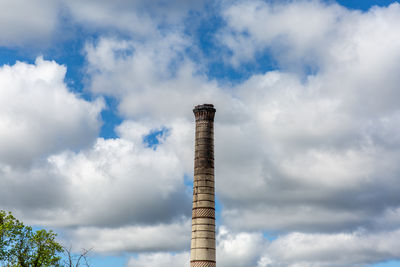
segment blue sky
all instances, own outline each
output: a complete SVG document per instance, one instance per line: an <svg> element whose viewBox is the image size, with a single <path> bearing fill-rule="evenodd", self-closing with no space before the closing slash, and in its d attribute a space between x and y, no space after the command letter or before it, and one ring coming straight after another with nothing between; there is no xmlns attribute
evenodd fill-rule
<svg viewBox="0 0 400 267"><path fill-rule="evenodd" d="M398 103L400 76L400 4L395 1L325 1L321 0L277 1L248 0L228 1L178 1L17 0L0 2L0 183L0 209L9 210L28 224L57 230L61 242L76 249L92 247L91 266L189 266L191 191L193 175L194 120L191 108L197 104L212 103L216 106L215 139L217 214L217 258L219 266L239 267L244 266L270 267L283 266L400 266L400 169L398 165L400 157L400 107Z"/></svg>

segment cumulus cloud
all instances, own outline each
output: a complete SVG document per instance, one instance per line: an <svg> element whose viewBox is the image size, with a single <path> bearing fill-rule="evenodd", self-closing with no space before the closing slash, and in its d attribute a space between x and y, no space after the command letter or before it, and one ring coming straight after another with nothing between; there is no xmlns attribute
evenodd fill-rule
<svg viewBox="0 0 400 267"><path fill-rule="evenodd" d="M76 247L92 248L95 253L118 253L122 251L131 252L149 252L154 251L158 252L163 251L162 255L169 255L165 252L171 252L185 250L190 246L190 220L183 220L183 221L166 224L135 226L129 226L113 228L80 227L69 232L69 238ZM178 258L170 256L164 257L164 267L167 262L174 261L180 261L181 257ZM143 254L147 256L141 256L137 261L141 262L141 257L148 259L149 255ZM174 264L173 266L183 266L183 264ZM157 260L158 256L154 259L149 261L152 262ZM140 263L136 262L134 266L136 266Z"/></svg>
<svg viewBox="0 0 400 267"><path fill-rule="evenodd" d="M328 3L321 1L239 1L226 6L221 12L228 26L221 30L218 36L223 45L227 47L233 56L227 59L238 67L241 62L252 61L267 50L271 53L274 59L278 61L283 68L293 70L306 67L314 72L321 69L342 67L347 66L356 72L370 68L355 70L351 65L360 61L384 61L388 63L393 61L385 56L381 58L381 53L386 54L398 53L394 44L399 42L396 32L399 24L398 13L400 8L397 2L387 7L375 7L365 13L355 10L351 11L332 2ZM375 74L381 71L377 65ZM376 41L370 42L371 38Z"/></svg>
<svg viewBox="0 0 400 267"><path fill-rule="evenodd" d="M8 185L1 188L0 202L4 208L11 210L27 223L35 225L45 225L49 227L64 227L69 240L84 247L93 247L96 252L141 251L178 251L188 246L190 238L190 224L187 220L190 216L191 192L184 184L185 167L179 161L176 153L170 149L173 145L160 146L155 150L146 146L142 139L153 129L137 124L122 125L120 131L126 139L105 139L99 138L93 146L76 152L68 150L49 156L46 160L26 169L2 168L2 183ZM171 142L183 135L176 129L170 133Z"/></svg>
<svg viewBox="0 0 400 267"><path fill-rule="evenodd" d="M221 144L216 146L217 178L217 192L225 205L223 212L224 221L240 228L257 229L320 231L336 231L356 228L360 226L370 227L375 224L375 218L400 204L394 193L399 170L395 162L400 154L393 140L397 140L397 134L387 135L388 127L396 130L399 107L391 101L397 94L397 79L391 70L400 68L392 59L399 58L398 38L390 36L396 35L400 8L398 4L383 8L374 8L365 13L351 12L335 5L328 5L313 1L300 1L278 4L251 1L230 6L225 13L230 31L245 32L242 37L259 44L262 49L275 47L274 41L282 34L286 43L298 49L294 57L289 53L291 62L301 62L298 57L306 57L315 44L327 54L314 54L319 72L305 76L284 69L254 76L237 87L235 92L242 105L247 122L241 125L216 127L216 138ZM307 22L302 15L318 11L326 16L311 16L322 21L313 25L293 23L297 20ZM291 12L300 8L307 10L293 15L283 29L268 26L273 22L277 23ZM383 37L375 38L385 30L392 42L380 41ZM297 32L307 32L315 42L307 41L308 34L302 37ZM236 157L231 155L247 155L244 162L241 156ZM243 16L233 16L240 10ZM352 50L338 50L340 46ZM325 29L335 29L333 33Z"/></svg>
<svg viewBox="0 0 400 267"><path fill-rule="evenodd" d="M79 26L91 33L96 32L109 32L132 36L139 39L162 35L162 26L169 25L173 27L179 27L186 19L190 18L190 12L201 12L211 1L207 0L197 1L188 1L176 0L167 2L162 0L140 1L132 1L120 0L116 1L104 0L99 1L51 0L39 0L34 2L23 0L0 2L0 46L10 47L15 46L46 47L53 40L65 38L65 33L72 36L74 31L73 26Z"/></svg>
<svg viewBox="0 0 400 267"><path fill-rule="evenodd" d="M222 6L221 14L226 23L218 33L219 42L226 49L227 61L237 67L255 60L267 50L279 64L280 69L257 74L236 85L222 85L204 74L204 65L192 59L186 50L196 43L179 29L167 30L148 39L102 37L85 45L89 82L86 88L93 94L115 97L118 102L118 113L124 120L115 130L119 138L106 140L98 138L93 146L86 146L93 137L82 143L71 142L61 148L44 142L39 147L44 149L30 157L42 156L43 161L24 169L16 169L9 157L3 156L2 177L10 186L0 194L0 200L21 213L28 222L46 225L74 227L68 234L78 243L87 246L99 244L99 252L134 251L144 252L129 260L129 266L187 266L188 252L178 252L184 249L188 237L183 234L190 211L190 189L184 185L184 176L193 173L193 105L201 103L213 102L217 109L215 129L216 191L222 206L221 226L218 237L218 262L223 266L360 266L390 258L398 258L399 199L399 114L398 95L400 51L399 44L400 5L396 4L381 8L376 7L366 12L350 11L336 4L328 4L318 1L236 1ZM100 27L113 27L128 32L125 24L133 23L143 16L144 32L133 28L131 33L146 35L145 31L152 31L159 21L147 20L145 13L136 12L141 3L129 4L121 0L113 7L108 1L90 2L79 12L71 1L70 7L75 18ZM155 149L149 148L142 141L153 129L168 128L168 134ZM128 11L122 15L123 26L110 21L120 8ZM78 100L82 105L92 107L98 113L81 112L98 116L99 108L93 103ZM266 241L263 231L278 233L277 240ZM31 130L38 140L51 140L52 135L43 137ZM100 9L92 17L84 15L92 8ZM33 194L25 194L24 184L30 184ZM168 241L178 234L180 239L175 243ZM65 73L61 73L55 84L61 83ZM36 84L50 83L45 78ZM37 184L50 184L48 189ZM17 63L23 66L40 67Z"/></svg>
<svg viewBox="0 0 400 267"><path fill-rule="evenodd" d="M73 20L87 28L109 30L109 29L116 30L122 33L137 36L149 38L160 33L160 25L170 25L172 26L179 25L189 16L189 12L198 12L203 9L206 4L211 1L189 1L175 0L166 2L162 0L141 1L134 1L122 0L114 1L106 0L98 1L92 0L84 2L73 0L64 2L68 8Z"/></svg>
<svg viewBox="0 0 400 267"><path fill-rule="evenodd" d="M69 151L50 156L40 170L44 173L52 173L54 176L47 178L50 182L54 180L62 186L62 192L65 197L62 203L48 210L43 204L32 207L28 204L19 207L18 211L23 213L22 217L27 217L31 223L43 225L62 226L77 226L81 225L117 227L132 224L154 224L172 221L183 216L190 216L190 196L183 183L184 173L181 165L174 153L161 148L156 150L146 147L142 142L136 143L121 139L112 139L106 140L99 138L93 147L76 153ZM15 184L32 180L33 176L28 176L20 180L15 180ZM14 196L6 202L13 202L12 199L18 198L22 192L14 192ZM35 198L34 194L30 193L24 198ZM36 184L32 189L41 188L41 184ZM9 176L16 175L12 171ZM47 201L51 202L51 197Z"/></svg>
<svg viewBox="0 0 400 267"><path fill-rule="evenodd" d="M1 89L0 102L0 163L22 166L29 165L36 160L65 149L75 149L91 145L98 133L101 123L99 117L103 104L101 100L89 102L69 91L64 81L66 70L65 66L60 65L53 61L46 61L39 57L34 64L19 62L12 66L4 65L0 68L0 85Z"/></svg>
<svg viewBox="0 0 400 267"><path fill-rule="evenodd" d="M286 2L272 1L268 2L264 1L240 1L226 7L222 12L223 17L227 23L228 27L220 32L219 37L222 43L228 47L233 54L231 62L238 67L241 62L246 61L253 60L256 53L262 52L266 47L271 48L274 53L277 53L279 61L290 60L290 63L304 64L308 60L318 59L323 54L319 54L324 45L328 45L335 32L335 26L348 11L346 9L334 4L326 4L320 1L294 1Z"/></svg>
<svg viewBox="0 0 400 267"><path fill-rule="evenodd" d="M263 237L261 233L252 233L244 232L234 233L229 231L226 227L222 226L218 228L217 245L217 260L219 266L229 266L233 267L246 266L256 266L260 256L265 250L269 242Z"/></svg>
<svg viewBox="0 0 400 267"><path fill-rule="evenodd" d="M226 267L257 266L258 262L261 258L261 254L265 252L269 242L265 240L261 234L244 232L234 233L230 231L222 225L218 230L217 243L217 261L219 266ZM189 266L190 252L183 252L171 255L171 254L160 252L162 253L145 253L141 254L136 258L131 258L127 266L137 267L154 266L176 266L183 267ZM171 238L177 238L172 236L171 236Z"/></svg>
<svg viewBox="0 0 400 267"><path fill-rule="evenodd" d="M190 215L191 192L184 185L184 176L193 166L181 163L180 157L189 157L190 150L187 144L180 150L173 149L177 140L190 142L192 137L188 137L188 123L180 121L170 122L173 129L164 145L155 150L147 147L143 139L155 126L125 121L117 131L122 138L105 140L101 138L96 139L100 125L99 114L103 106L103 101L89 102L70 92L64 83L65 67L38 57L34 65L19 62L12 66L3 66L0 71L0 82L3 89L0 112L1 116L2 138L0 164L1 180L5 187L1 187L0 202L3 208L12 210L28 223L52 226L80 226L118 227L124 225L138 225L168 223Z"/></svg>
<svg viewBox="0 0 400 267"><path fill-rule="evenodd" d="M44 44L51 39L58 25L59 1L49 0L40 0L36 1L22 0L16 0L14 1L1 1L0 6L0 46L8 46L29 44L31 45Z"/></svg>
<svg viewBox="0 0 400 267"><path fill-rule="evenodd" d="M101 99L91 102L85 100L69 90L64 82L66 68L53 61L47 61L40 57L32 64L17 62L14 66L4 65L0 68L0 86L1 90L0 99L0 170L1 176L0 201L2 208L25 211L29 214L39 210L53 210L59 208L68 198L65 188L65 184L56 171L46 164L47 158L54 153L59 153L65 149L74 150L90 147L96 139L102 122L99 118L103 103Z"/></svg>
<svg viewBox="0 0 400 267"><path fill-rule="evenodd" d="M397 128L398 122L398 105L393 102L397 93L398 78L392 70L398 68L398 41L396 37L399 7L395 4L385 8L376 8L364 13L347 10L339 6L313 1L300 1L277 4L251 1L244 4L237 1L223 12L227 25L220 41L230 48L237 63L250 60L266 49L272 49L273 54L282 64L282 69L259 74L231 88L226 88L201 74L202 68L183 52L193 41L174 32L159 40L142 43L130 40L103 38L86 46L88 68L91 78L90 90L95 93L111 95L119 100L119 112L131 121L122 124L118 132L124 139L137 138L123 132L124 127L138 128L146 124L147 128L168 127L171 132L178 130L183 138L169 137L160 147L174 150L186 173L193 167L189 149L181 149L193 145L192 118L191 109L196 103L209 102L216 104L216 191L223 206L222 221L236 232L249 231L253 233L230 237L220 242L221 262L232 265L226 249L247 239L265 248L267 243L257 231L276 231L283 234L294 230L303 235L321 232L320 240L345 233L356 233L360 227L368 230L385 232L386 227L397 228L398 217L396 211L400 203L396 193L398 189L396 181L400 171L396 162L399 157ZM235 262L252 262L261 266L279 262L271 256L260 257L284 239L280 238L263 251L242 255ZM336 266L377 261L382 260L381 255L368 258L360 257L353 262L344 260ZM305 69L312 64L316 71L309 73L299 72L288 65L293 62ZM391 42L381 41L382 30L390 37ZM330 265L330 259L315 259L318 263ZM240 55L246 48L251 50L247 58ZM234 39L240 36L246 43ZM384 224L381 215L388 219ZM307 21L310 16L317 21ZM311 257L306 264L313 264ZM263 28L262 25L278 25ZM366 248L359 254L368 253ZM282 50L277 49L283 43Z"/></svg>
<svg viewBox="0 0 400 267"><path fill-rule="evenodd" d="M141 254L136 258L131 258L126 266L130 267L152 267L175 266L182 266L189 267L189 262L190 255L186 252L182 253L173 254L165 253L157 253L145 254Z"/></svg>
<svg viewBox="0 0 400 267"><path fill-rule="evenodd" d="M398 249L399 231L397 230L386 232L382 232L370 233L362 229L353 232L332 234L323 234L319 233L311 234L295 232L286 235L278 236L274 241L268 241L261 233L247 232L233 232L224 226L218 228L217 245L217 257L218 265L224 267L256 266L260 267L285 266L289 267L322 266L342 267L347 266L363 266L381 261L390 258L398 258L399 253ZM189 253L185 252L172 255L164 252L160 253L140 254L137 258L133 258L129 261L128 266L163 266L171 264L171 266L189 266Z"/></svg>
<svg viewBox="0 0 400 267"><path fill-rule="evenodd" d="M217 189L226 205L224 210L226 221L235 224L262 228L285 229L291 225L298 229L318 229L332 230L332 226L344 229L370 223L372 218L381 214L385 209L399 204L393 194L399 171L396 162L399 153L396 146L389 148L381 143L382 138L374 139L379 133L372 129L370 125L379 125L384 118L392 117L390 127L396 127L397 109L392 110L382 118L366 118L359 114L350 112L339 103L347 99L335 98L327 99L318 91L310 92L310 85L301 83L299 79L294 83L277 73L268 73L261 77L257 77L255 82L251 80L240 86L245 86L243 93L248 100L248 121L244 127L216 127L216 139L221 141L220 146L216 146L216 161L220 163L217 173ZM246 162L233 155L247 155ZM265 99L258 89L265 90ZM247 218L243 221L238 214ZM229 143L239 144L231 147Z"/></svg>
<svg viewBox="0 0 400 267"><path fill-rule="evenodd" d="M88 43L86 47L88 66L88 71L91 75L90 90L96 94L106 94L117 98L120 102L118 107L120 114L125 117L134 119L149 118L154 122L162 124L177 118L182 118L189 121L193 119L192 109L196 104L204 102L213 102L221 107L226 106L236 101L232 95L221 90L215 80L211 81L201 73L201 68L185 54L185 50L192 44L191 40L181 34L172 32L163 38L142 43L130 40L122 40L110 38L103 38L95 43ZM229 121L231 111L221 108L219 114ZM233 112L237 111L236 107Z"/></svg>
<svg viewBox="0 0 400 267"><path fill-rule="evenodd" d="M399 230L387 232L369 233L362 230L350 233L328 234L314 234L294 233L284 236L273 242L267 249L264 256L259 259L259 266L288 266L292 267L297 266L364 266L368 263L375 263L390 258L399 258L399 252L398 248Z"/></svg>

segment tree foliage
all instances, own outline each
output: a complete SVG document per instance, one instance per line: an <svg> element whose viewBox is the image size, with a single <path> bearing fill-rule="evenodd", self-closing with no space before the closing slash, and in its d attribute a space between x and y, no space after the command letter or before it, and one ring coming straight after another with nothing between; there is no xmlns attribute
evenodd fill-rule
<svg viewBox="0 0 400 267"><path fill-rule="evenodd" d="M24 225L23 223L18 220L10 213L0 210L0 262L1 266L14 267L37 267L60 266L60 254L64 251L62 246L56 241L56 234L52 231L41 230L33 231L32 227Z"/></svg>

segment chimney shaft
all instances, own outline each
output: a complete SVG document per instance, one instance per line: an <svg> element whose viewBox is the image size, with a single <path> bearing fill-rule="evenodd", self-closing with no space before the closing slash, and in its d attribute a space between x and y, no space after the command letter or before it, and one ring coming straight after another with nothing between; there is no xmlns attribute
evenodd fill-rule
<svg viewBox="0 0 400 267"><path fill-rule="evenodd" d="M194 165L193 201L192 218L192 228L191 251L190 267L216 267L215 223L214 172L214 116L216 111L212 104L196 105L193 111L196 119L195 150Z"/></svg>

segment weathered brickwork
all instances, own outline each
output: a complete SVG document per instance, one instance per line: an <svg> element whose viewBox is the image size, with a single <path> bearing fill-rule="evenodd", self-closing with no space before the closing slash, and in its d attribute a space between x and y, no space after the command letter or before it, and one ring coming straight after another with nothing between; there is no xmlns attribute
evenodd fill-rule
<svg viewBox="0 0 400 267"><path fill-rule="evenodd" d="M206 104L195 106L193 111L196 119L195 150L194 165L193 207L192 212L192 229L191 252L191 267L216 267L215 222L215 206L214 173L214 120L215 110L212 104Z"/></svg>

